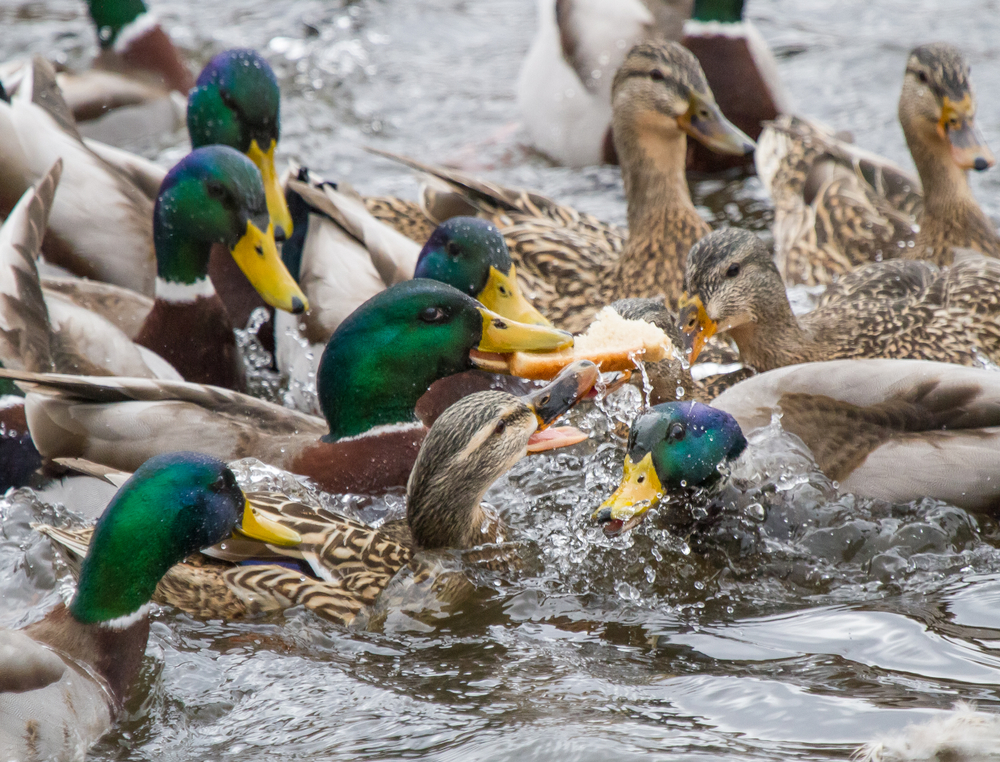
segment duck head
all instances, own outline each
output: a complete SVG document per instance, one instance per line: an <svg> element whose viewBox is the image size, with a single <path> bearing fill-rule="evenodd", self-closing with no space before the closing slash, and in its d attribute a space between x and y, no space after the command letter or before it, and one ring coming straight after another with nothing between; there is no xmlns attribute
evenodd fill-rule
<svg viewBox="0 0 1000 762"><path fill-rule="evenodd" d="M297 537L288 530L254 515L231 471L223 462L206 455L190 452L175 452L156 456L146 461L118 491L98 521L87 555L83 561L77 591L68 609L78 621L86 623L112 622L135 614L150 601L157 584L168 569L192 553L224 540L236 529L267 542L294 543Z"/></svg>
<svg viewBox="0 0 1000 762"><path fill-rule="evenodd" d="M551 325L523 295L517 283L516 270L503 237L494 225L480 218L460 216L448 219L436 228L420 252L414 274L414 278L428 278L444 282L473 297L486 307L502 316L521 323Z"/></svg>
<svg viewBox="0 0 1000 762"><path fill-rule="evenodd" d="M415 421L414 406L434 380L487 364L478 353L509 353L517 351L551 351L572 345L573 338L569 333L546 326L524 324L505 319L457 289L435 280L416 279L395 285L371 298L341 323L328 342L318 369L317 386L321 408L330 426L329 442L362 434L377 426Z"/></svg>
<svg viewBox="0 0 1000 762"><path fill-rule="evenodd" d="M268 209L277 239L282 241L292 234L292 219L275 169L274 154L280 135L280 93L274 72L265 59L255 51L247 49L234 49L217 54L203 69L188 97L187 124L193 148L216 144L230 146L249 157L257 167L263 179Z"/></svg>
<svg viewBox="0 0 1000 762"><path fill-rule="evenodd" d="M589 392L599 376L598 368L588 360L569 365L551 384L521 398L502 391L488 391L469 395L449 407L434 423L423 442L407 486L407 518L415 540L422 548L467 548L482 543L483 518L480 503L487 489L533 448L533 443L541 441L550 424Z"/></svg>
<svg viewBox="0 0 1000 762"><path fill-rule="evenodd" d="M907 62L898 109L899 118L912 154L920 169L922 164L921 159L926 152L946 154L958 169L984 171L995 164L995 159L975 121L976 103L970 79L968 63L955 47L943 42L918 46L911 52Z"/></svg>
<svg viewBox="0 0 1000 762"><path fill-rule="evenodd" d="M698 402L668 402L653 407L637 416L631 425L622 481L617 489L593 514L593 518L620 531L638 523L643 515L666 497L715 485L721 478L720 467L735 460L746 448L747 442L735 419L727 413Z"/></svg>
<svg viewBox="0 0 1000 762"><path fill-rule="evenodd" d="M213 242L226 245L244 274L268 304L292 313L302 313L308 306L306 298L280 259L267 209L260 173L245 156L228 146L214 145L194 150L169 171L161 186L154 210L154 238L157 260L157 297L184 301L213 293L208 276L209 255Z"/></svg>

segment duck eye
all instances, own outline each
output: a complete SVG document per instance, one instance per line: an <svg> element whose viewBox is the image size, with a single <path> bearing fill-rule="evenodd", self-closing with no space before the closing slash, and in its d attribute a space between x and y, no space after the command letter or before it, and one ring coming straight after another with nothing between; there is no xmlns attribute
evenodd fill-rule
<svg viewBox="0 0 1000 762"><path fill-rule="evenodd" d="M451 240L446 243L445 248L446 252L450 257L457 258L462 252L460 245L455 241Z"/></svg>
<svg viewBox="0 0 1000 762"><path fill-rule="evenodd" d="M223 473L218 476L214 482L210 485L209 489L214 492L221 492L228 486L225 474Z"/></svg>
<svg viewBox="0 0 1000 762"><path fill-rule="evenodd" d="M424 308L419 315L419 319L425 323L434 324L442 322L447 319L448 315L447 311L441 307L435 307L433 306Z"/></svg>
<svg viewBox="0 0 1000 762"><path fill-rule="evenodd" d="M677 422L673 422L668 429L667 436L670 441L677 442L681 441L685 438L686 432L686 427L683 423Z"/></svg>
<svg viewBox="0 0 1000 762"><path fill-rule="evenodd" d="M501 419L495 426L494 431L494 435L499 436L505 432L506 428L506 420Z"/></svg>
<svg viewBox="0 0 1000 762"><path fill-rule="evenodd" d="M667 79L664 74L661 70L657 69L653 69L649 74L650 80L656 82L663 82Z"/></svg>
<svg viewBox="0 0 1000 762"><path fill-rule="evenodd" d="M213 179L207 180L205 185L207 193L210 197L221 200L226 196L226 190L220 181Z"/></svg>
<svg viewBox="0 0 1000 762"><path fill-rule="evenodd" d="M923 71L918 71L917 75L920 82L926 84L928 83L928 78L927 74Z"/></svg>
<svg viewBox="0 0 1000 762"><path fill-rule="evenodd" d="M735 263L729 266L725 274L727 278L733 278L739 275L740 271L740 263Z"/></svg>

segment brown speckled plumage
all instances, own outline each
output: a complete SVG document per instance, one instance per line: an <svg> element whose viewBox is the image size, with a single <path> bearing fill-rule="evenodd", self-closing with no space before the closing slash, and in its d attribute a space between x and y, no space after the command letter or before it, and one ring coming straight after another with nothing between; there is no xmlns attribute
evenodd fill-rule
<svg viewBox="0 0 1000 762"><path fill-rule="evenodd" d="M835 276L872 262L899 257L928 260L940 266L950 264L954 248L970 248L991 256L1000 256L1000 243L995 228L976 203L969 187L965 169L957 165L948 139L939 127L946 101L971 125L976 107L967 64L955 47L933 43L913 49L908 60L897 112L921 181L886 160L845 143L826 128L799 118L783 116L763 132L757 154L758 172L774 200L776 257L785 282L814 284L830 282Z"/></svg>
<svg viewBox="0 0 1000 762"><path fill-rule="evenodd" d="M728 230L714 232L694 247L688 260L686 283L689 294L701 298L708 315L737 342L743 363L761 372L791 364L829 359L878 358L928 359L977 366L985 358L997 363L1000 355L1000 261L969 252L956 259L952 267L942 270L923 262L891 262L874 264L852 274L842 288L835 287L816 310L796 318L792 313L781 278L766 248L755 235L744 231Z"/></svg>

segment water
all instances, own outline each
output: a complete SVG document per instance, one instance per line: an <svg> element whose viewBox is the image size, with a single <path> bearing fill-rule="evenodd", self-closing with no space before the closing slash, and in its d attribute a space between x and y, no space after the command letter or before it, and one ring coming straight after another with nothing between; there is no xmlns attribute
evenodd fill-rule
<svg viewBox="0 0 1000 762"><path fill-rule="evenodd" d="M566 452L524 460L486 496L506 517L525 563L520 573L475 573L476 594L463 610L445 618L406 610L390 612L379 632L345 631L300 610L250 624L204 622L167 610L157 611L143 672L122 723L92 754L98 760L155 760L382 759L846 759L858 743L942 713L960 698L1000 714L1000 558L997 522L931 501L901 507L837 496L794 440L769 429L753 436L751 452L733 474L764 487L738 494L728 531L702 547L649 521L635 533L608 539L588 518L621 474L622 429L639 399L628 390L578 422L595 433L592 441ZM624 199L615 169L575 171L550 167L520 148L512 86L536 20L532 0L379 2L162 1L154 6L176 39L200 63L227 46L248 45L263 51L276 68L285 95L281 152L368 193L414 194L417 182L406 172L361 150L369 144L432 161L454 161L503 182L531 187L614 221L624 222ZM988 97L1000 86L995 3L985 0L951 3L750 1L749 13L778 52L781 74L800 111L854 132L859 144L911 167L894 113L906 54L918 42L942 39L960 44L972 63L982 129L995 150L1000 148L1000 106ZM82 520L19 492L0 502L0 626L24 624L69 591L68 575L28 522ZM94 54L93 36L78 0L0 1L0 58L42 51L73 66ZM761 230L769 223L769 208L756 179L735 183L705 181L693 189L707 216ZM387 500L336 499L332 506L372 520L398 515L403 503L397 495ZM167 165L186 151L182 133L131 147ZM998 216L997 171L973 176L974 189L987 211ZM275 477L242 465L241 476L266 484Z"/></svg>

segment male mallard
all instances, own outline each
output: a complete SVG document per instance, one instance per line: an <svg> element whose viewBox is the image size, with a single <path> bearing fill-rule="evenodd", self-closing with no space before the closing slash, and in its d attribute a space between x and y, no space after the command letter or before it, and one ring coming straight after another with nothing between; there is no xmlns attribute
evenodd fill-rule
<svg viewBox="0 0 1000 762"><path fill-rule="evenodd" d="M687 264L685 295L679 321L694 360L705 340L716 333L727 333L739 347L741 362L761 372L782 366L811 361L868 357L930 359L980 366L982 357L1000 361L1000 330L996 295L1000 286L1000 261L970 252L955 261L952 267L939 271L931 263L910 261L879 262L844 276L814 311L796 317L791 310L780 274L764 244L752 233L733 229L714 232L693 246Z"/></svg>
<svg viewBox="0 0 1000 762"><path fill-rule="evenodd" d="M560 164L576 166L618 162L612 135L612 81L628 50L638 43L651 40L678 40L696 54L723 113L752 138L760 133L761 123L785 111L785 98L776 75L776 65L763 39L749 21L743 19L743 0L695 0L692 7L690 0L539 0L538 30L523 64L517 86L519 108L533 146ZM689 148L688 169L711 171L746 163L746 159L711 153L694 144Z"/></svg>
<svg viewBox="0 0 1000 762"><path fill-rule="evenodd" d="M88 8L96 29L100 52L88 71L59 73L59 84L76 121L91 136L106 141L133 140L142 135L152 135L181 126L183 119L183 100L194 83L194 78L159 22L148 11L142 0L88 0Z"/></svg>
<svg viewBox="0 0 1000 762"><path fill-rule="evenodd" d="M326 420L223 389L176 382L0 372L26 382L28 423L37 448L46 457L80 457L129 472L147 457L190 443L194 431L201 450L228 460L250 456L313 479L330 492L369 491L404 485L427 429L416 415L417 402L435 380L474 368L479 363L494 364L489 353L556 349L572 344L572 336L549 327L522 324L503 319L456 289L432 280L413 280L398 284L370 299L341 324L326 346L317 379L319 400Z"/></svg>
<svg viewBox="0 0 1000 762"><path fill-rule="evenodd" d="M82 760L88 748L111 727L140 668L149 632L149 605L158 581L172 566L196 551L219 542L240 527L264 542L287 542L290 535L257 522L231 471L223 463L196 453L173 453L157 457L142 465L116 495L94 528L93 544L82 563L77 591L68 606L60 604L39 621L19 630L0 630L0 759Z"/></svg>
<svg viewBox="0 0 1000 762"><path fill-rule="evenodd" d="M542 312L558 326L577 331L583 330L600 307L622 297L665 295L673 303L682 291L683 264L691 245L711 230L692 204L686 181L685 160L688 134L716 151L742 155L752 150L755 143L721 115L696 58L678 43L642 43L631 50L615 78L612 90L614 137L628 201L628 240L622 230L536 195L476 181L459 173L435 169L410 161L406 163L445 182L455 193L424 197L421 208L435 220L443 205L452 217L457 199L493 222L505 236L519 274ZM383 208L376 199L370 208L392 225L403 208Z"/></svg>
<svg viewBox="0 0 1000 762"><path fill-rule="evenodd" d="M897 113L921 182L888 161L838 140L828 130L800 119L786 117L764 130L756 156L758 173L774 199L776 256L786 282L827 283L836 275L863 264L893 257L930 260L938 265L950 264L952 248L970 248L991 256L1000 256L1000 239L993 224L976 203L965 174L970 169L981 171L994 165L994 158L974 121L976 107L967 64L958 50L948 44L927 44L913 49L907 63Z"/></svg>
<svg viewBox="0 0 1000 762"><path fill-rule="evenodd" d="M665 499L673 504L690 500L695 493L712 497L724 483L719 470L735 462L747 445L743 433L769 425L777 414L784 430L798 436L809 448L821 471L843 492L900 504L929 497L971 510L996 510L1000 505L1000 485L995 477L1000 464L1000 380L994 371L919 360L844 360L793 366L764 373L733 386L709 406L696 402L667 402L638 415L631 428L622 484L595 513L596 520L634 525L643 513Z"/></svg>
<svg viewBox="0 0 1000 762"><path fill-rule="evenodd" d="M302 539L296 545L275 548L244 540L226 542L207 552L215 561L204 558L174 567L161 583L156 599L200 616L231 618L302 604L329 619L348 625L376 600L398 571L409 564L418 580L427 574L418 551L459 549L504 542L505 529L501 518L480 505L486 489L529 451L543 429L588 392L599 376L596 366L586 361L567 368L553 383L522 398L491 390L467 396L443 412L426 435L408 481L406 519L387 522L377 530L351 519L271 493L252 493L247 497L260 515L289 529ZM71 533L46 527L43 531L74 554L83 553L89 540L89 530Z"/></svg>

